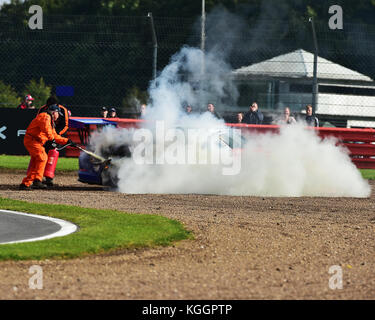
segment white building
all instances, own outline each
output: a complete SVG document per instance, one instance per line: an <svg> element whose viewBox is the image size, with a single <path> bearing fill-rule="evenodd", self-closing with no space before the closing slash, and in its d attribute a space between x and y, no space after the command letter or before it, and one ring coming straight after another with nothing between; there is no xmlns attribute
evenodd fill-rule
<svg viewBox="0 0 375 320"><path fill-rule="evenodd" d="M240 93L239 106L248 108L252 101L258 101L263 110L281 110L288 105L293 112L300 112L308 104L312 104L312 93L314 58L314 54L301 49L255 64L237 69L232 72L232 76L239 86ZM375 127L375 81L367 76L326 59L318 57L317 64L317 73L318 89L316 113L318 117L328 119L333 118L348 119L347 127ZM374 117L374 121L369 121L369 117Z"/></svg>

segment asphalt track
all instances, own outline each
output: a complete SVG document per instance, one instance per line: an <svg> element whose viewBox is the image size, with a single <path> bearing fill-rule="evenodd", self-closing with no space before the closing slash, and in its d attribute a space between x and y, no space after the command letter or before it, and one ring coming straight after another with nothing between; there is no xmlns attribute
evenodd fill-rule
<svg viewBox="0 0 375 320"><path fill-rule="evenodd" d="M4 244L26 242L49 239L54 237L63 236L74 232L77 230L77 226L69 222L54 218L6 210L0 210L0 244Z"/></svg>

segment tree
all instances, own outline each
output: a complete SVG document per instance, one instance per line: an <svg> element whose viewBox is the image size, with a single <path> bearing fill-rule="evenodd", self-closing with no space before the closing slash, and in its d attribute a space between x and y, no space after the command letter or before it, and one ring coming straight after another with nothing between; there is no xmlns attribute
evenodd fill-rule
<svg viewBox="0 0 375 320"><path fill-rule="evenodd" d="M0 81L0 107L11 108L16 108L20 103L21 102L19 97L18 97L17 93L14 88L9 85L7 85L2 81Z"/></svg>
<svg viewBox="0 0 375 320"><path fill-rule="evenodd" d="M39 81L32 79L25 87L23 94L25 97L28 93L29 94L35 99L34 102L34 106L39 107L45 104L47 99L51 94L51 87L46 85L42 77L41 79L40 77Z"/></svg>

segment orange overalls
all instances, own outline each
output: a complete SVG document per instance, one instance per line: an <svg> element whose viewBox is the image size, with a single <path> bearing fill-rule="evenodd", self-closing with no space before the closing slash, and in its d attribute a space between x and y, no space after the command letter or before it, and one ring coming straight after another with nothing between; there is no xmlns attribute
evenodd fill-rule
<svg viewBox="0 0 375 320"><path fill-rule="evenodd" d="M69 118L68 109L61 105L58 105L64 116L60 115L55 127L56 132L60 135L63 135L69 128ZM48 106L47 105L43 105L43 106L39 108L38 113L39 114L46 111L48 108Z"/></svg>
<svg viewBox="0 0 375 320"><path fill-rule="evenodd" d="M44 172L48 157L45 151L44 144L48 141L53 139L59 144L66 144L69 138L65 138L58 135L53 127L53 123L51 115L47 113L40 113L37 117L32 120L26 131L24 140L24 144L31 156L30 165L27 175L23 180L22 184L29 186L36 180L42 181Z"/></svg>

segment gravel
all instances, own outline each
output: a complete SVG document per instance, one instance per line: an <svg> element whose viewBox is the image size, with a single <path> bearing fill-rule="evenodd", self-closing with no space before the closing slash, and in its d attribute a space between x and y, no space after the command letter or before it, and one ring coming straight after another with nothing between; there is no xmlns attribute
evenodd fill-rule
<svg viewBox="0 0 375 320"><path fill-rule="evenodd" d="M23 177L24 171L4 171L0 172L0 196L32 202L66 204L90 208L113 209L125 212L156 214L181 221L187 229L193 232L195 240L185 240L165 248L134 250L124 250L72 260L16 261L0 261L0 299L188 299L226 299L231 300L254 299L375 299L375 184L371 182L373 192L370 199L347 198L275 198L204 195L162 195L148 194L134 195L105 191L100 187L81 184L74 173L58 174L55 180L59 185L56 189L44 191L18 191L18 186ZM32 276L28 269L35 264L41 266L43 271L43 287L40 291L30 289L29 280ZM330 289L329 279L337 274L328 273L331 266L339 266L342 271L342 289Z"/></svg>

